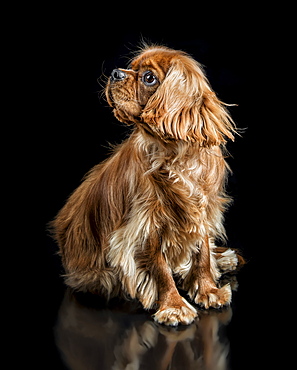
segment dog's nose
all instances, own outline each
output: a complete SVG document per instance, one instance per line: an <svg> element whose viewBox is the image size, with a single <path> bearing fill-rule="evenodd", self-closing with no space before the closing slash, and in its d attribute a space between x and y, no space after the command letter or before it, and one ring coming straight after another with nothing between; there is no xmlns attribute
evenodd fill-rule
<svg viewBox="0 0 297 370"><path fill-rule="evenodd" d="M126 73L125 72L118 69L114 69L111 74L111 80L114 81L120 81L124 79L125 79L126 75Z"/></svg>

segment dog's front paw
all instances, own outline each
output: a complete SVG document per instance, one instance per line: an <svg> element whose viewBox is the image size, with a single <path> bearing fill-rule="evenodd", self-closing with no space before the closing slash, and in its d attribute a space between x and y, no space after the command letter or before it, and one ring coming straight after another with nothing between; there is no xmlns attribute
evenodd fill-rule
<svg viewBox="0 0 297 370"><path fill-rule="evenodd" d="M210 307L219 308L225 305L226 305L230 304L232 295L231 288L229 284L227 284L221 288L212 288L207 291L202 291L201 293L200 289L199 289L194 301L195 303L204 307L207 309Z"/></svg>
<svg viewBox="0 0 297 370"><path fill-rule="evenodd" d="M170 307L172 306L161 306L159 310L153 315L155 321L161 324L164 324L168 326L176 326L179 324L188 325L192 323L197 316L197 312L195 308L188 303L183 297L181 305Z"/></svg>

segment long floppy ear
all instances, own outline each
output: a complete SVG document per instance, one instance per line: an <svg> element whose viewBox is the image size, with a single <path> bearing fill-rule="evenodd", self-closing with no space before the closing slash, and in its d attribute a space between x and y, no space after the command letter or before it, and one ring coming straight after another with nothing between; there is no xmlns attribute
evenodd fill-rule
<svg viewBox="0 0 297 370"><path fill-rule="evenodd" d="M192 58L181 53L177 58L174 58L165 78L157 90L148 101L141 116L142 120L155 132L159 134L164 140L181 140L190 142L200 142L202 146L208 146L224 144L229 139L234 140L235 126L232 120L224 106L227 105L220 101L212 90L199 64Z"/></svg>

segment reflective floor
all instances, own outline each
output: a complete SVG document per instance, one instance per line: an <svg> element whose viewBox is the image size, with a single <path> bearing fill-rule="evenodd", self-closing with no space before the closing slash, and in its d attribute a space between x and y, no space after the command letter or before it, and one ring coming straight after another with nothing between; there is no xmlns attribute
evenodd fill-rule
<svg viewBox="0 0 297 370"><path fill-rule="evenodd" d="M224 277L230 281L233 291L233 301L230 307L219 310L199 310L199 316L192 325L173 328L157 324L151 318L152 312L145 312L137 302L126 302L115 299L108 303L90 294L74 294L61 283L59 297L52 310L53 318L51 329L50 358L53 369L88 370L98 369L103 370L134 370L138 369L149 370L189 369L222 370L250 369L254 365L268 364L268 358L263 357L267 334L265 330L265 321L267 316L259 314L253 306L251 299L256 297L249 286L252 281L249 277L253 269L253 264L248 264L236 275Z"/></svg>
<svg viewBox="0 0 297 370"><path fill-rule="evenodd" d="M146 314L134 304L120 304L110 308L83 304L67 291L60 308L57 323L54 330L57 347L65 364L71 369L158 369L225 369L228 361L229 347L229 342L224 330L232 318L232 308L218 312L214 311L202 311L199 319L189 326L182 326L175 328L158 325Z"/></svg>

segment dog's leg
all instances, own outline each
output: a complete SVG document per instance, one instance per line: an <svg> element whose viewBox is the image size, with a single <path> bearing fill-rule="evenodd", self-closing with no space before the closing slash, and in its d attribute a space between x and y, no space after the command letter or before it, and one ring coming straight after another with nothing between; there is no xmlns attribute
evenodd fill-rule
<svg viewBox="0 0 297 370"><path fill-rule="evenodd" d="M194 301L198 304L202 305L206 308L213 307L219 307L231 303L231 289L229 283L221 288L217 288L217 287L211 274L210 247L209 243L209 239L207 236L204 241L201 245L200 250L198 256L198 268L197 272L198 288L198 293Z"/></svg>
<svg viewBox="0 0 297 370"><path fill-rule="evenodd" d="M156 322L172 326L176 326L179 324L189 325L194 320L197 315L196 309L193 307L183 298L179 294L172 276L171 271L166 262L161 252L158 252L153 260L154 260L154 264L152 267L153 274L156 280L158 292L158 298L159 310L155 313L154 318Z"/></svg>
<svg viewBox="0 0 297 370"><path fill-rule="evenodd" d="M229 284L227 284L221 288L217 288L214 277L212 272L211 263L215 263L214 257L211 254L209 242L209 238L205 237L204 243L201 243L200 249L191 272L190 282L187 284L189 288L188 293L191 299L193 299L195 303L205 307L206 308L213 307L217 308L230 303L231 301L231 288Z"/></svg>

